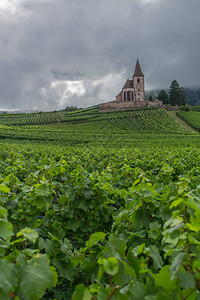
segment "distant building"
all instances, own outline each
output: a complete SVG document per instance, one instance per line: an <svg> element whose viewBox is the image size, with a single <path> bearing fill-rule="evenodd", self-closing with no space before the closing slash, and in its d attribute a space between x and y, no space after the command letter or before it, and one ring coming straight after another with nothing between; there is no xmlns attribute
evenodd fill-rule
<svg viewBox="0 0 200 300"><path fill-rule="evenodd" d="M120 93L116 96L116 100L111 102L103 103L100 106L100 111L113 110L117 110L133 108L147 107L162 106L164 102L157 100L157 99L153 101L145 100L145 90L144 75L141 69L140 64L138 58L137 60L134 73L131 80L129 79L128 78L122 89Z"/></svg>

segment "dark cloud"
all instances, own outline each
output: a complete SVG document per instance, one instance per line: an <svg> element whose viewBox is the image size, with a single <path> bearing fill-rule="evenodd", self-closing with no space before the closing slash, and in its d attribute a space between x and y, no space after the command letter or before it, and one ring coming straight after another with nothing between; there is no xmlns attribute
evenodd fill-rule
<svg viewBox="0 0 200 300"><path fill-rule="evenodd" d="M65 72L57 70L51 70L52 74L54 75L56 80L65 80L74 81L78 79L79 79L79 80L84 78L84 73L79 72L75 71L70 73L69 72Z"/></svg>
<svg viewBox="0 0 200 300"><path fill-rule="evenodd" d="M167 87L175 77L184 86L199 86L200 70L200 42L198 38L200 25L199 11L200 7L200 0L137 0L72 0L20 0L16 8L0 10L0 108L12 109L37 109L41 110L54 109L59 109L68 105L76 105L82 107L114 99L127 78L132 76L138 54L145 77L147 88L158 88Z"/></svg>

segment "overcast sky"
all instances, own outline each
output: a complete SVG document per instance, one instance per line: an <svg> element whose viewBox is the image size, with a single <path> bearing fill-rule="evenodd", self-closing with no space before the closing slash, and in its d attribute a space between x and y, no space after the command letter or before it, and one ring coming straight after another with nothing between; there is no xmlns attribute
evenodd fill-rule
<svg viewBox="0 0 200 300"><path fill-rule="evenodd" d="M146 89L168 87L174 78L184 87L196 86L200 88L200 0L43 0L0 0L0 109L21 109L58 110L70 105L85 107L113 100L120 91L127 78L132 78L138 54L142 70L145 76Z"/></svg>

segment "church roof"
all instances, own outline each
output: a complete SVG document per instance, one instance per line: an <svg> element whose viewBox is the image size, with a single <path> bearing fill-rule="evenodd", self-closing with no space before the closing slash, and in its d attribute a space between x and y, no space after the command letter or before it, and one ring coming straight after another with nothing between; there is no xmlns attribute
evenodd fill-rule
<svg viewBox="0 0 200 300"><path fill-rule="evenodd" d="M133 80L131 80L127 79L126 83L124 84L123 89L129 88L133 88Z"/></svg>
<svg viewBox="0 0 200 300"><path fill-rule="evenodd" d="M133 76L136 77L142 77L140 76L144 77L144 73L143 75L140 65L138 58L137 60L135 68L135 71Z"/></svg>

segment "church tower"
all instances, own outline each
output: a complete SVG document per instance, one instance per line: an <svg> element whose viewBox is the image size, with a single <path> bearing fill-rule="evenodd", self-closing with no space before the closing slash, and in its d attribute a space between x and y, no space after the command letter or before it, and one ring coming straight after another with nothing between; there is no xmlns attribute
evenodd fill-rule
<svg viewBox="0 0 200 300"><path fill-rule="evenodd" d="M144 79L144 74L142 72L138 58L137 60L134 73L132 78L133 80L133 85L135 92L135 101L145 101L145 96Z"/></svg>
<svg viewBox="0 0 200 300"><path fill-rule="evenodd" d="M116 96L116 100L105 103L100 104L100 111L109 111L116 110L131 109L149 107L161 107L163 106L163 102L158 100L158 99L152 101L146 100L145 99L145 92L144 75L141 69L140 64L138 59L137 59L134 73L131 80L127 78L127 80L122 88L121 92Z"/></svg>
<svg viewBox="0 0 200 300"><path fill-rule="evenodd" d="M140 104L138 103L143 102L141 105L145 105L145 94L144 79L144 75L141 69L140 64L138 58L137 60L134 73L131 80L127 79L127 80L123 87L121 92L116 96L116 102L132 102L136 103L133 105L140 105Z"/></svg>

